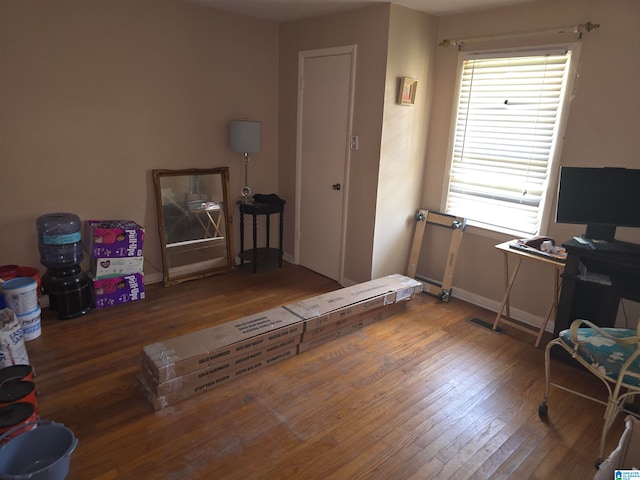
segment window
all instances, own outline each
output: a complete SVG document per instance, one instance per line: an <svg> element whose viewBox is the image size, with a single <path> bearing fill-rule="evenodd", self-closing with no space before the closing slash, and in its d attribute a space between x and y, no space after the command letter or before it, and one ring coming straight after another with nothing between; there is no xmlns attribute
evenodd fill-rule
<svg viewBox="0 0 640 480"><path fill-rule="evenodd" d="M445 212L467 218L471 224L493 230L526 236L538 234L544 217L544 207L551 174L558 136L561 129L562 109L566 94L571 50L557 50L553 51L500 54L461 54L460 86L451 153L449 178Z"/></svg>

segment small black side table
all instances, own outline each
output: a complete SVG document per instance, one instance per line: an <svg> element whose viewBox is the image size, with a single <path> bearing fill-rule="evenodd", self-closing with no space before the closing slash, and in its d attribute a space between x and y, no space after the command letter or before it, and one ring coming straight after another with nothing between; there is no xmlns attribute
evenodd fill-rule
<svg viewBox="0 0 640 480"><path fill-rule="evenodd" d="M254 202L250 203L240 203L240 251L239 255L242 267L245 261L252 262L253 273L256 273L258 262L278 258L278 266L282 267L283 249L283 222L284 202L280 203L261 203ZM244 214L248 214L252 215L253 223L253 249L244 250ZM266 247L262 248L257 248L257 217L260 215L266 215ZM270 214L279 214L278 248L270 248Z"/></svg>

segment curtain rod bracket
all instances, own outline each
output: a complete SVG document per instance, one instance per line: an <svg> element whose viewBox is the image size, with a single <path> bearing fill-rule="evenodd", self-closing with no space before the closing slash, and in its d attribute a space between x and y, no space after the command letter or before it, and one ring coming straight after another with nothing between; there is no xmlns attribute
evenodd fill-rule
<svg viewBox="0 0 640 480"><path fill-rule="evenodd" d="M577 25L580 32L584 31L589 32L594 29L598 29L600 26L599 24L595 24L589 21L584 24Z"/></svg>

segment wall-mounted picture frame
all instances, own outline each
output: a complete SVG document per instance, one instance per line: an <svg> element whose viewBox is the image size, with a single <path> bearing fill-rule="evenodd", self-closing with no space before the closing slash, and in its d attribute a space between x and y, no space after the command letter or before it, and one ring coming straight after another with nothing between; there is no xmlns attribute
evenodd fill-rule
<svg viewBox="0 0 640 480"><path fill-rule="evenodd" d="M406 77L401 77L400 81L400 85L398 99L398 103L401 105L414 105L418 80L414 78Z"/></svg>

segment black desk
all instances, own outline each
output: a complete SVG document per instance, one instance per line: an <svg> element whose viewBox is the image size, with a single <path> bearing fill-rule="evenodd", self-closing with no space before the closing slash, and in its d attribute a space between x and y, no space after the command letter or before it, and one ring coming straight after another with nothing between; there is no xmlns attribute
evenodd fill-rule
<svg viewBox="0 0 640 480"><path fill-rule="evenodd" d="M277 258L279 267L282 267L283 247L283 221L284 203L240 203L240 251L239 255L241 262L241 267L247 261L252 262L253 273L257 272L257 266L258 262L264 261ZM253 248L246 250L244 248L244 214L248 214L252 215L253 225ZM270 214L279 214L278 248L270 248ZM261 215L266 216L266 247L260 248L257 247L257 217Z"/></svg>
<svg viewBox="0 0 640 480"><path fill-rule="evenodd" d="M568 254L564 270L562 288L553 337L558 337L559 332L569 327L574 319L587 319L601 327L614 327L618 308L621 299L626 298L637 302L640 301L640 245L618 242L619 251L595 250L572 239L562 244ZM581 263L586 269L586 277L579 272ZM607 278L611 284L599 283ZM589 279L589 274L594 274L593 279ZM607 276L603 279L598 275Z"/></svg>

